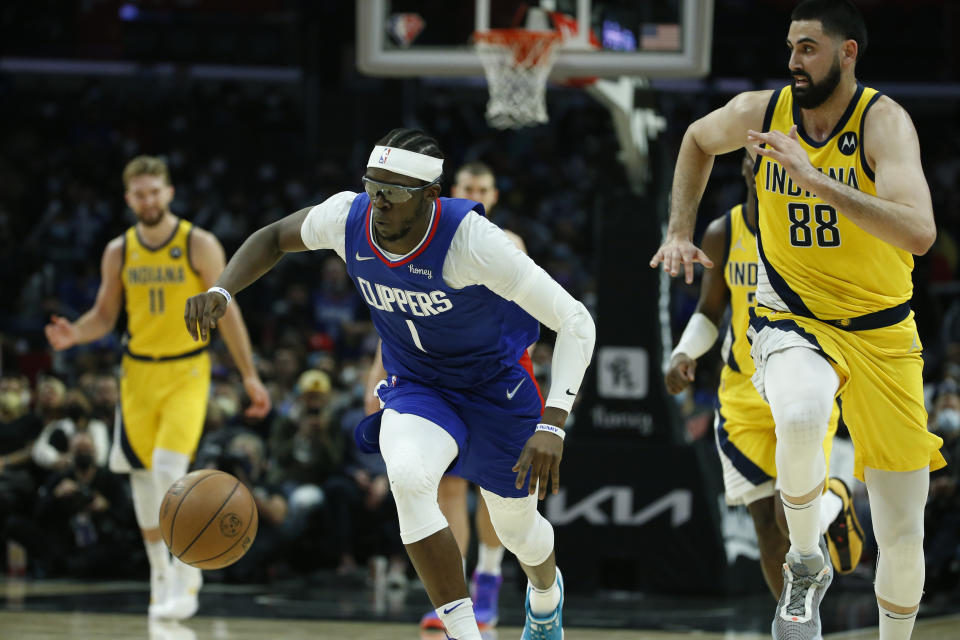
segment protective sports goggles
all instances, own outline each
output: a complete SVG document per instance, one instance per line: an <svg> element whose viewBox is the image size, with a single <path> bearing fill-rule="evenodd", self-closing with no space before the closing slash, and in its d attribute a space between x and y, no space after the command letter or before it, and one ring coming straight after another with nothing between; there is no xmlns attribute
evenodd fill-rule
<svg viewBox="0 0 960 640"><path fill-rule="evenodd" d="M434 180L424 185L416 187L409 187L380 182L371 179L365 176L361 178L364 184L364 188L371 200L375 200L379 193L390 203L397 204L405 202L411 199L415 192L424 190L426 188L438 183L442 176L439 176Z"/></svg>

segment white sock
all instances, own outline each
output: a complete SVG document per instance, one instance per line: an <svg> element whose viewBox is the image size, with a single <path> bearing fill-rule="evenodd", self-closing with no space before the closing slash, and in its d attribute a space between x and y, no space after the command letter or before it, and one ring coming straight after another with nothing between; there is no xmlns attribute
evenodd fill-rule
<svg viewBox="0 0 960 640"><path fill-rule="evenodd" d="M820 512L821 496L819 495L808 503L800 505L791 503L781 497L788 526L791 549L805 556L814 555L821 555L819 548L820 528Z"/></svg>
<svg viewBox="0 0 960 640"><path fill-rule="evenodd" d="M477 624L474 613L472 600L468 597L450 602L440 607L435 610L438 616L443 623L447 634L453 640L482 640Z"/></svg>
<svg viewBox="0 0 960 640"><path fill-rule="evenodd" d="M149 563L152 575L166 575L170 568L170 555L166 546L162 540L150 543L145 540L144 542Z"/></svg>
<svg viewBox="0 0 960 640"><path fill-rule="evenodd" d="M554 612L559 604L561 595L558 582L556 576L551 586L544 590L537 589L531 585L530 596L530 608L533 614L539 617L546 616Z"/></svg>
<svg viewBox="0 0 960 640"><path fill-rule="evenodd" d="M879 614L879 636L880 640L908 640L911 636L917 614L917 610L909 614L902 614L889 611L882 606L878 604Z"/></svg>
<svg viewBox="0 0 960 640"><path fill-rule="evenodd" d="M827 491L822 497L820 508L820 530L821 534L825 534L832 523L839 515L843 507L843 502L841 498L831 491Z"/></svg>
<svg viewBox="0 0 960 640"><path fill-rule="evenodd" d="M478 546L478 560L476 570L481 573L499 576L501 573L501 566L505 548L501 545L491 547L481 543Z"/></svg>

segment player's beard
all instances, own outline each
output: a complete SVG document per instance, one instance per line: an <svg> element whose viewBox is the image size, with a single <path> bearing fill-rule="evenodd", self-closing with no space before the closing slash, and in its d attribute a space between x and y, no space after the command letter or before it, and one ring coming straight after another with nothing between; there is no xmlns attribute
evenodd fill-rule
<svg viewBox="0 0 960 640"><path fill-rule="evenodd" d="M842 70L839 61L835 59L830 71L821 81L814 83L811 77L804 72L793 74L805 77L808 83L806 87L797 87L796 82L792 83L791 88L794 101L801 109L813 109L823 104L832 94L841 81Z"/></svg>
<svg viewBox="0 0 960 640"><path fill-rule="evenodd" d="M146 227L154 227L160 224L164 218L165 210L161 208L156 210L151 210L151 214L154 211L159 211L156 215L152 217L141 215L138 211L137 216L138 222L142 224Z"/></svg>
<svg viewBox="0 0 960 640"><path fill-rule="evenodd" d="M402 227L396 233L388 235L378 229L375 228L376 235L378 240L389 242L395 242L408 236L408 235L421 219L429 213L431 204L430 202L424 199L413 218L406 225Z"/></svg>

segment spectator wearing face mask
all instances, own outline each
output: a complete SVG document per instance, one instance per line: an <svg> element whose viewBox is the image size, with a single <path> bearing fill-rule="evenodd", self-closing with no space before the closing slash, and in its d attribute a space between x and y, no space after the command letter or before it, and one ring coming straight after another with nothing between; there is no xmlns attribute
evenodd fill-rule
<svg viewBox="0 0 960 640"><path fill-rule="evenodd" d="M279 418L271 428L271 461L268 479L272 485L281 487L290 509L289 518L285 526L287 536L291 539L322 538L335 537L336 522L330 522L327 497L329 490L328 483L339 475L342 468L347 447L347 437L335 421L336 395L332 388L330 377L323 371L311 369L302 373L297 383L298 397L290 417ZM340 557L333 548L335 544L323 550ZM345 570L352 570L356 565L350 565Z"/></svg>
<svg viewBox="0 0 960 640"><path fill-rule="evenodd" d="M98 577L115 574L119 569L115 559L130 554L138 541L131 532L133 528L128 516L131 512L123 485L118 476L96 463L94 440L89 432L79 431L71 436L68 446L68 466L54 473L38 492L33 517L14 516L7 526L7 536L27 548L29 561L28 567L34 575L69 575L77 577Z"/></svg>
<svg viewBox="0 0 960 640"><path fill-rule="evenodd" d="M928 533L925 539L927 570L927 591L932 592L944 592L957 587L960 582L960 388L951 378L939 384L930 416L930 430L945 440L942 449L950 465L931 476L925 528Z"/></svg>
<svg viewBox="0 0 960 640"><path fill-rule="evenodd" d="M93 442L95 460L98 466L106 466L110 446L109 429L103 421L91 417L92 407L86 397L80 391L72 390L65 393L62 409L63 417L48 423L32 447L32 457L35 463L43 469L62 471L70 466L72 459L68 449L71 438L77 433L88 432Z"/></svg>

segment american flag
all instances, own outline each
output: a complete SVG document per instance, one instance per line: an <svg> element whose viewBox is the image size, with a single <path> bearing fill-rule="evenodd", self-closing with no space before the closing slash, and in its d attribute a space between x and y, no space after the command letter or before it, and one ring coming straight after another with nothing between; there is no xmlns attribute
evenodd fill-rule
<svg viewBox="0 0 960 640"><path fill-rule="evenodd" d="M680 30L680 25L676 24L642 24L640 34L640 48L643 50L678 51L681 49Z"/></svg>

